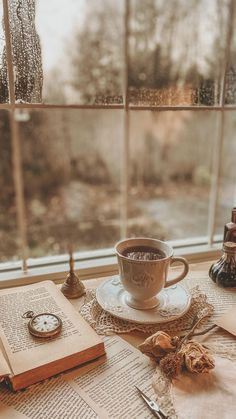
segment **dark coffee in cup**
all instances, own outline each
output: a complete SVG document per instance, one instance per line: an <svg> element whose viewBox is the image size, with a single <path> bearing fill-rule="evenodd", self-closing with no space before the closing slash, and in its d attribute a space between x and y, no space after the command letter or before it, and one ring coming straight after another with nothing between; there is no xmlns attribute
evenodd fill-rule
<svg viewBox="0 0 236 419"><path fill-rule="evenodd" d="M149 246L133 246L133 247L126 248L122 254L126 257L130 259L137 260L145 260L149 261L162 259L166 257L165 253L159 249Z"/></svg>

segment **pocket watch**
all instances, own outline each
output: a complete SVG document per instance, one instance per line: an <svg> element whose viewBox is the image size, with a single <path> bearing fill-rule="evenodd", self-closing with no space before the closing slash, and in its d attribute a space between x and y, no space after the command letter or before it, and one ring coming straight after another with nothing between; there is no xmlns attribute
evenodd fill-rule
<svg viewBox="0 0 236 419"><path fill-rule="evenodd" d="M58 335L61 331L62 327L62 321L57 315L50 313L44 313L36 314L36 316L32 310L26 312L21 316L24 318L29 318L30 320L28 323L28 327L30 334L37 337L48 338L54 337Z"/></svg>

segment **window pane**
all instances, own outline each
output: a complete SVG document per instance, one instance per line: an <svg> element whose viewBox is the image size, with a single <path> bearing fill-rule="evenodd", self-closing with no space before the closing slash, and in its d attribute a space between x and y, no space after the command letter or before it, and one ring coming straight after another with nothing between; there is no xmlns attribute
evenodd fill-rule
<svg viewBox="0 0 236 419"><path fill-rule="evenodd" d="M113 246L115 241L120 238L120 149L123 131L122 124L122 111L106 110L47 110L35 112L28 112L28 122L21 122L20 127L24 172L24 177L26 201L28 224L28 238L30 250L30 256L34 257L67 252L69 243L73 245L74 250L79 251Z"/></svg>
<svg viewBox="0 0 236 419"><path fill-rule="evenodd" d="M122 77L123 59L122 44L124 2L109 0L66 0L39 0L36 6L36 27L41 41L44 78L43 91L43 101L50 103L108 104L123 103L122 92Z"/></svg>
<svg viewBox="0 0 236 419"><path fill-rule="evenodd" d="M42 81L43 81L42 65L40 41L35 26L35 1L21 0L22 1L13 0L8 1L11 37L13 57L12 57L14 69L15 83L15 91L16 101L23 103L37 102L41 102Z"/></svg>
<svg viewBox="0 0 236 419"><path fill-rule="evenodd" d="M19 250L18 247L19 243L17 226L16 221L16 215L15 198L12 171L11 143L10 134L9 116L7 111L0 111L0 133L1 131L0 140L0 188L1 192L0 197L0 261L6 261L10 259L18 259Z"/></svg>
<svg viewBox="0 0 236 419"><path fill-rule="evenodd" d="M228 105L235 105L236 103L236 28L236 13L234 13L233 26L233 34L230 49L230 53L227 71L226 76L226 81L225 100L225 104Z"/></svg>
<svg viewBox="0 0 236 419"><path fill-rule="evenodd" d="M225 132L222 154L221 166L220 189L218 206L217 211L216 228L215 233L218 234L223 235L224 226L227 222L231 221L231 212L232 208L236 206L236 143L235 139L236 123L236 111L226 111L225 114L225 127L224 134Z"/></svg>
<svg viewBox="0 0 236 419"><path fill-rule="evenodd" d="M207 236L207 228L209 197L211 178L211 158L216 126L217 112L200 111L196 112L189 111L159 112L140 111L131 113L131 142L130 146L131 160L130 172L131 176L131 183L129 215L129 235L146 236L170 240L204 236Z"/></svg>
<svg viewBox="0 0 236 419"><path fill-rule="evenodd" d="M2 0L0 0L0 23L1 21L0 28L0 103L5 103L9 101L8 92L8 84L7 71L6 61L5 40L5 35L3 29L3 4Z"/></svg>
<svg viewBox="0 0 236 419"><path fill-rule="evenodd" d="M131 0L130 36L129 41L130 52L129 67L129 100L131 104L142 105L215 105L219 103L222 68L225 51L227 29L229 10L229 1L183 0L176 1L152 0L142 2L138 0Z"/></svg>

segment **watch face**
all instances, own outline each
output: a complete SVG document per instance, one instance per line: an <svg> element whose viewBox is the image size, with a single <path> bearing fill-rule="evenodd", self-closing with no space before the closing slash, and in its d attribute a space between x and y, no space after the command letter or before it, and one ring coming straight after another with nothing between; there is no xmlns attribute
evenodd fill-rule
<svg viewBox="0 0 236 419"><path fill-rule="evenodd" d="M57 316L53 314L49 313L43 313L35 316L31 319L28 325L30 333L35 336L40 337L51 337L56 335L60 332L62 327L62 323L61 319Z"/></svg>

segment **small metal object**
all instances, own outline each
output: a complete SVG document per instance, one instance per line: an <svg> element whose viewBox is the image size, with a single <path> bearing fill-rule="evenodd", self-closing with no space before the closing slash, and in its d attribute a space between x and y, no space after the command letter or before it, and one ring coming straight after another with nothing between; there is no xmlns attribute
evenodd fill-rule
<svg viewBox="0 0 236 419"><path fill-rule="evenodd" d="M62 321L57 315L50 313L42 313L35 315L33 311L29 310L22 315L22 318L31 320L28 323L28 328L31 335L38 337L49 338L57 336L61 331L62 327Z"/></svg>
<svg viewBox="0 0 236 419"><path fill-rule="evenodd" d="M156 417L160 419L168 419L168 415L167 417L165 414L160 408L157 403L152 400L146 395L136 386L135 386L138 391L140 395L147 405L154 415Z"/></svg>
<svg viewBox="0 0 236 419"><path fill-rule="evenodd" d="M74 270L74 261L73 256L71 250L70 252L70 257L69 262L70 266L70 270L64 283L62 284L61 288L61 292L68 298L78 298L85 294L86 290L84 285L82 282L75 273Z"/></svg>

